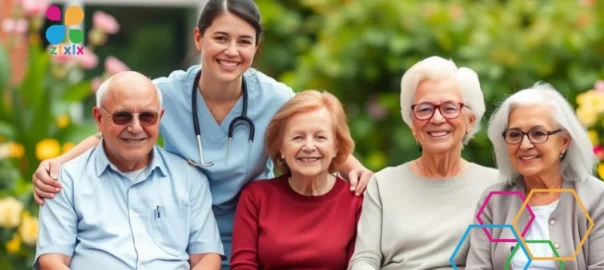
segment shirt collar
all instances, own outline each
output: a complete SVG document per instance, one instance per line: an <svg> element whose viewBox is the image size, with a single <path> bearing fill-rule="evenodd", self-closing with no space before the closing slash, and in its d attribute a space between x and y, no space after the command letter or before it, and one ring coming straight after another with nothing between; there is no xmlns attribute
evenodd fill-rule
<svg viewBox="0 0 604 270"><path fill-rule="evenodd" d="M257 77L258 70L250 67L249 69L244 72L243 76L243 80L245 80L247 89L248 95L249 100L254 100L256 96L257 87L257 83L258 82L254 81L260 79L253 77ZM188 68L188 74L186 78L186 85L185 85L187 96L191 99L192 88L194 84L196 75L199 71L203 69L200 63L197 65L193 65ZM248 105L248 110L250 109Z"/></svg>
<svg viewBox="0 0 604 270"><path fill-rule="evenodd" d="M100 177L109 167L116 172L120 173L116 166L111 163L108 158L106 154L105 150L103 146L104 141L102 138L101 140L94 150L94 156L96 163L95 169L97 177ZM147 178L151 173L157 169L159 173L163 176L165 176L167 171L165 163L162 158L157 145L156 144L153 148L149 165L145 168L144 173Z"/></svg>

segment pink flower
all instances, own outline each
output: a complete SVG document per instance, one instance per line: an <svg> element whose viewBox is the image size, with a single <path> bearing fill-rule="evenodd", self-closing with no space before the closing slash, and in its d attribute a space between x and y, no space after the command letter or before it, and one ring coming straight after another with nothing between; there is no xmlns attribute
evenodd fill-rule
<svg viewBox="0 0 604 270"><path fill-rule="evenodd" d="M14 30L16 25L16 21L14 19L10 18L4 18L6 19L2 20L2 25L1 27L3 32L8 33L12 33Z"/></svg>
<svg viewBox="0 0 604 270"><path fill-rule="evenodd" d="M26 16L31 17L39 17L45 14L46 11L50 5L50 1L46 0L23 0L22 3L22 7L24 12Z"/></svg>
<svg viewBox="0 0 604 270"><path fill-rule="evenodd" d="M594 88L596 92L599 92L604 93L604 80L598 80L595 84Z"/></svg>
<svg viewBox="0 0 604 270"><path fill-rule="evenodd" d="M105 69L108 75L111 76L120 72L127 71L131 69L121 61L115 57L111 56L110 56L106 58L105 63Z"/></svg>
<svg viewBox="0 0 604 270"><path fill-rule="evenodd" d="M18 20L15 26L15 32L18 33L26 33L28 29L29 24L28 20L24 19L19 19L21 20Z"/></svg>
<svg viewBox="0 0 604 270"><path fill-rule="evenodd" d="M388 112L379 102L377 98L378 97L372 97L369 101L367 107L368 113L371 118L375 120L379 120L385 117L388 113Z"/></svg>
<svg viewBox="0 0 604 270"><path fill-rule="evenodd" d="M2 22L1 28L3 32L8 33L17 33L19 34L27 32L29 23L26 19L22 19L16 20L12 18L5 18Z"/></svg>
<svg viewBox="0 0 604 270"><path fill-rule="evenodd" d="M103 82L103 79L100 77L96 77L91 80L91 87L93 92L96 92L100 86Z"/></svg>
<svg viewBox="0 0 604 270"><path fill-rule="evenodd" d="M77 55L77 57L81 67L88 70L93 69L98 65L98 57L91 51L86 47L83 50L83 55Z"/></svg>
<svg viewBox="0 0 604 270"><path fill-rule="evenodd" d="M118 23L114 17L106 13L100 11L96 11L93 15L93 26L98 29L105 33L112 34L116 34L119 30L120 25Z"/></svg>
<svg viewBox="0 0 604 270"><path fill-rule="evenodd" d="M593 148L593 150L594 152L598 158L598 159L603 160L604 160L604 147L600 146L602 145L598 145Z"/></svg>

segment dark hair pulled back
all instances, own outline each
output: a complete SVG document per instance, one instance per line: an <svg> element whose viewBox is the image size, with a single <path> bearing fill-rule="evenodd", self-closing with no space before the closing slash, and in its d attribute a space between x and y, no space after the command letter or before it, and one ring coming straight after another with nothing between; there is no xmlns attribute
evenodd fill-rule
<svg viewBox="0 0 604 270"><path fill-rule="evenodd" d="M252 26L256 31L256 46L260 41L263 30L261 24L261 17L259 9L253 0L209 0L206 4L199 18L197 27L202 35L203 35L217 17L226 13L230 13L242 19Z"/></svg>

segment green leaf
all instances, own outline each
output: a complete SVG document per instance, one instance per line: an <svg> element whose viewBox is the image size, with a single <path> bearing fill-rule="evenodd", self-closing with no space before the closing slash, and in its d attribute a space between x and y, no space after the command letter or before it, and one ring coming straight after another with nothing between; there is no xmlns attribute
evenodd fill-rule
<svg viewBox="0 0 604 270"><path fill-rule="evenodd" d="M19 197L25 196L30 197L33 191L33 185L31 181L16 181L15 189L14 194Z"/></svg>
<svg viewBox="0 0 604 270"><path fill-rule="evenodd" d="M76 144L88 137L93 135L98 132L98 128L95 121L89 121L91 122L86 122L78 125L70 126L63 137L60 139L64 142L71 142Z"/></svg>
<svg viewBox="0 0 604 270"><path fill-rule="evenodd" d="M65 90L62 97L64 101L71 102L79 102L91 95L91 83L89 80L85 80L76 84Z"/></svg>
<svg viewBox="0 0 604 270"><path fill-rule="evenodd" d="M0 119L8 117L8 108L5 108L5 106L9 106L8 101L4 100L10 84L10 69L11 69L9 60L8 55L4 47L0 45Z"/></svg>
<svg viewBox="0 0 604 270"><path fill-rule="evenodd" d="M374 122L372 122L372 120L367 117L363 116L364 117L357 117L353 119L350 120L350 127L355 131L353 135L354 135L354 137L358 139L362 139L367 138L371 131L373 126L374 126Z"/></svg>
<svg viewBox="0 0 604 270"><path fill-rule="evenodd" d="M0 121L0 135L4 136L5 137L10 138L14 137L15 133L13 125L11 123L5 122Z"/></svg>
<svg viewBox="0 0 604 270"><path fill-rule="evenodd" d="M51 111L52 106L49 106L45 104L40 104L33 108L33 115L32 124L27 131L27 132L31 134L30 137L37 141L43 138L48 137L52 137L55 135L51 133L50 127L55 124L54 117ZM49 96L51 95L50 91L45 91L41 93L40 99L49 100Z"/></svg>
<svg viewBox="0 0 604 270"><path fill-rule="evenodd" d="M10 64L7 52L3 46L0 46L0 97L4 97L3 96L6 86L8 86L10 73Z"/></svg>
<svg viewBox="0 0 604 270"><path fill-rule="evenodd" d="M29 63L28 70L21 86L19 93L24 106L28 108L36 108L43 100L44 91L43 86L50 61L50 57L47 52L39 48L37 44L29 46Z"/></svg>

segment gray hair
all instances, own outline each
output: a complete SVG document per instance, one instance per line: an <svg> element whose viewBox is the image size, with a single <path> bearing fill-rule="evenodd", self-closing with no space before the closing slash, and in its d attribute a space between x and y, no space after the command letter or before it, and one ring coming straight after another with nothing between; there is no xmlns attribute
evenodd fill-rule
<svg viewBox="0 0 604 270"><path fill-rule="evenodd" d="M463 137L463 144L467 144L481 128L480 122L485 112L485 104L483 95L477 74L471 69L464 67L458 68L454 62L437 56L432 56L421 61L412 66L404 75L401 80L401 89L400 102L402 118L406 124L410 127L412 126L412 112L411 108L416 90L420 82L424 80L429 80L436 81L448 79L455 79L459 84L464 104L470 109L476 118L476 122L468 134Z"/></svg>
<svg viewBox="0 0 604 270"><path fill-rule="evenodd" d="M97 107L101 107L101 106L109 92L111 85L112 87L112 82L111 82L114 77L112 76L101 84L96 92L96 105ZM159 100L159 107L162 108L163 101L162 94L160 90L155 83L151 83L153 84L158 96Z"/></svg>
<svg viewBox="0 0 604 270"><path fill-rule="evenodd" d="M562 129L570 136L571 141L564 158L561 162L561 171L562 177L566 180L574 180L583 181L593 174L593 170L596 164L597 160L593 151L593 147L586 131L576 116L573 108L561 94L549 84L543 84L537 83L530 88L519 91L508 97L493 114L489 122L488 131L488 136L494 147L494 152L497 166L503 180L512 185L520 178L520 174L513 168L509 159L506 143L502 134L508 125L508 118L513 109L520 106L543 106L550 109L552 116L557 127Z"/></svg>

